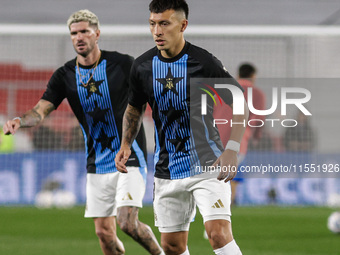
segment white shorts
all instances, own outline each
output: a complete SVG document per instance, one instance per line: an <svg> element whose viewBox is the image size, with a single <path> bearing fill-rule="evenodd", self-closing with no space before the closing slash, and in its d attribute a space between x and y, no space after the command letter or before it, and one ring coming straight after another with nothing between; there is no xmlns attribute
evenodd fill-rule
<svg viewBox="0 0 340 255"><path fill-rule="evenodd" d="M103 174L93 174L89 173L87 174L86 193L86 202L85 217L87 218L116 216L118 207L126 206L141 207L146 185L139 167L127 167L128 173L122 173L118 172Z"/></svg>
<svg viewBox="0 0 340 255"><path fill-rule="evenodd" d="M204 221L215 220L221 219L230 221L231 212L230 208L231 200L231 193L230 182L225 183L216 179L216 177L211 178L208 173L204 173L197 176L174 180L155 178L154 187L154 202L155 224L161 233L169 233L183 231L188 231L190 224L194 219L196 212L196 205L197 205Z"/></svg>

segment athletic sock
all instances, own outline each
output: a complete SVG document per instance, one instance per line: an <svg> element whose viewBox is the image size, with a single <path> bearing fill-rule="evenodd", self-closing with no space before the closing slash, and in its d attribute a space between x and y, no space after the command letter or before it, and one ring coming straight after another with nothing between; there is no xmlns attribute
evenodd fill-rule
<svg viewBox="0 0 340 255"><path fill-rule="evenodd" d="M189 247L187 247L184 253L180 254L181 255L190 255L188 248Z"/></svg>
<svg viewBox="0 0 340 255"><path fill-rule="evenodd" d="M242 253L240 249L236 243L235 240L232 240L232 241L225 245L224 247L216 249L214 251L216 255L242 255Z"/></svg>

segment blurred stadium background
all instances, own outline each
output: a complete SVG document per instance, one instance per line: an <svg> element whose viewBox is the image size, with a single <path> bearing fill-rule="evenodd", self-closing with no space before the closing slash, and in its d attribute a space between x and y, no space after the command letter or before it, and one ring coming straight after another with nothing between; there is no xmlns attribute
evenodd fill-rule
<svg viewBox="0 0 340 255"><path fill-rule="evenodd" d="M340 7L338 1L291 0L285 1L271 0L245 1L217 1L187 0L190 6L189 25L185 36L187 40L207 49L220 59L232 75L236 78L238 65L243 62L253 63L258 69L257 86L263 90L267 97L267 110L271 105L272 87L303 87L311 91L312 98L306 106L313 115L309 119L314 135L302 138L292 136L288 139L303 139L311 141L309 149L304 151L291 150L287 145L286 129L279 125L273 128L265 127L260 143L250 146L246 164L259 165L264 163L281 164L321 164L334 165L340 163L340 98ZM56 68L75 56L69 37L66 21L70 14L79 9L88 8L97 14L102 24L100 44L101 49L121 51L136 57L154 45L148 30L148 13L146 0L125 1L121 0L109 1L43 1L1 0L0 18L0 120L1 127L6 119L21 115L33 106L41 96L51 75ZM54 190L61 189L71 192L76 196L76 203L82 205L85 201L85 169L84 146L81 131L66 101L41 125L33 129L19 131L15 137L0 135L0 206L32 205L38 192L44 189ZM340 193L340 172L331 175L320 175L316 178L278 178L274 176L263 178L248 178L238 187L237 200L238 206L264 206L271 205L328 207L329 198ZM145 204L152 204L153 154L153 126L149 110L145 120L148 135L149 169L147 192L144 200ZM287 119L296 117L297 109L291 109L285 117L276 112L271 118ZM331 210L325 209L321 214L326 215ZM303 254L284 251L282 254ZM248 218L242 209L238 209L244 217ZM311 254L340 254L316 252Z"/></svg>

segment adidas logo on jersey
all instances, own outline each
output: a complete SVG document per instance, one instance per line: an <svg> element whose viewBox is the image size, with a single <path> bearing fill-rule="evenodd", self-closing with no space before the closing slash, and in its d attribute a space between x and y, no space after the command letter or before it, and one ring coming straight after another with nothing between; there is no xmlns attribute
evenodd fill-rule
<svg viewBox="0 0 340 255"><path fill-rule="evenodd" d="M221 200L219 199L217 202L216 201L212 207L213 208L224 208L225 207Z"/></svg>
<svg viewBox="0 0 340 255"><path fill-rule="evenodd" d="M130 193L128 191L125 196L124 196L122 200L133 200L133 199Z"/></svg>

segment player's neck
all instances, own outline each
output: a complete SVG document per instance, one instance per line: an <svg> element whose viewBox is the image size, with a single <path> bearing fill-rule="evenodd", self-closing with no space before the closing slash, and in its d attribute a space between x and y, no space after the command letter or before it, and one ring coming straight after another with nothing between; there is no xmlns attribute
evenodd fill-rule
<svg viewBox="0 0 340 255"><path fill-rule="evenodd" d="M100 57L101 53L99 48L95 48L90 54L85 57L81 55L78 54L77 59L80 64L84 66L88 66L93 65L97 62L99 57Z"/></svg>
<svg viewBox="0 0 340 255"><path fill-rule="evenodd" d="M169 49L165 50L161 50L161 53L162 57L167 58L173 58L177 56L177 55L181 53L181 52L185 46L185 41L183 37L182 40L177 44L173 47Z"/></svg>

